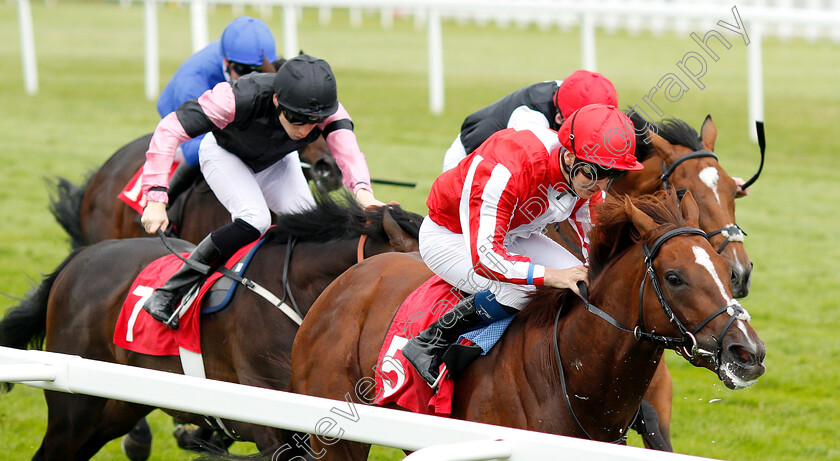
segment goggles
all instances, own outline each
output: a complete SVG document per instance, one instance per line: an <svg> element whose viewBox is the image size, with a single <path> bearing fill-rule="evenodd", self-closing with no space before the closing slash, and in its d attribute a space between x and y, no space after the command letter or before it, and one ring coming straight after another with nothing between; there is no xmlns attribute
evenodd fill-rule
<svg viewBox="0 0 840 461"><path fill-rule="evenodd" d="M248 65L229 61L229 71L233 71L241 77L255 72L262 72L262 65Z"/></svg>
<svg viewBox="0 0 840 461"><path fill-rule="evenodd" d="M323 118L308 116L294 112L288 109L280 107L280 110L283 115L290 124L299 126L301 125L316 124L320 123L324 120Z"/></svg>
<svg viewBox="0 0 840 461"><path fill-rule="evenodd" d="M576 160L571 169L574 174L579 173L589 180L596 181L604 179L616 179L626 174L626 171L617 169L603 167L603 166L577 159Z"/></svg>

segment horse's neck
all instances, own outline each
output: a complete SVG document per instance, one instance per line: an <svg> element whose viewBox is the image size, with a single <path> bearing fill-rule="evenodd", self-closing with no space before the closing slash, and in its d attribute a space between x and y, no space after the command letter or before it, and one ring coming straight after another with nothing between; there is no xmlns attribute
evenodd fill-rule
<svg viewBox="0 0 840 461"><path fill-rule="evenodd" d="M292 296L303 314L307 312L316 299L331 282L357 262L357 251L359 238L326 242L295 242L290 257L290 266L284 271L287 260L288 240L279 239L269 242L260 249L253 264L259 264L259 268L255 268L249 277L261 285L265 279L265 287L281 298L285 295L287 302L290 296L284 291L284 286L290 287ZM286 280L282 279L285 271Z"/></svg>
<svg viewBox="0 0 840 461"><path fill-rule="evenodd" d="M612 441L619 439L637 410L661 356L661 350L651 345L638 342L631 333L624 332L585 310L580 302L560 319L558 341L567 393L575 414L588 434L597 440ZM528 320L511 324L511 330L494 349L497 353L494 362L517 370L509 374L513 379L511 389L527 388L529 392L516 403L523 408L522 428L583 437L568 412L563 394L553 341L554 325L531 326ZM599 306L622 324L632 329L637 324L638 314L634 300L643 271L634 270L633 283L623 288L610 287L608 296L595 296ZM615 267L611 272L630 274Z"/></svg>
<svg viewBox="0 0 840 461"><path fill-rule="evenodd" d="M636 196L651 194L659 190L664 186L660 177L662 173L662 159L657 156L653 156L642 163L645 169L628 173L617 180L611 185L609 192L613 194Z"/></svg>

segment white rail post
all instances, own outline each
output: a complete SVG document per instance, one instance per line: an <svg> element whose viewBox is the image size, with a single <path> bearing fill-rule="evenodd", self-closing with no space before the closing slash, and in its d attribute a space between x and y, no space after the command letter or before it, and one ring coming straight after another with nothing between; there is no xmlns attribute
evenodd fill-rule
<svg viewBox="0 0 840 461"><path fill-rule="evenodd" d="M586 12L582 14L581 29L581 39L582 67L583 69L595 72L597 69L596 46L595 39L595 26L593 13Z"/></svg>
<svg viewBox="0 0 840 461"><path fill-rule="evenodd" d="M435 8L429 8L428 13L428 23L427 27L428 33L429 97L429 104L430 110L434 115L438 115L442 114L444 107L444 86L443 63L442 37L440 12Z"/></svg>
<svg viewBox="0 0 840 461"><path fill-rule="evenodd" d="M764 121L763 78L762 51L762 46L763 24L755 22L751 24L750 42L747 48L748 56L748 132L752 141L757 143L757 135L755 129L755 121Z"/></svg>
<svg viewBox="0 0 840 461"><path fill-rule="evenodd" d="M297 31L297 15L296 6L290 2L286 2L283 6L283 37L284 53L283 57L286 59L290 59L297 56L299 49Z"/></svg>
<svg viewBox="0 0 840 461"><path fill-rule="evenodd" d="M159 88L159 60L158 37L157 8L156 0L144 0L145 24L145 95L148 100L153 100L157 97Z"/></svg>
<svg viewBox="0 0 840 461"><path fill-rule="evenodd" d="M193 53L197 52L204 48L208 43L207 8L207 4L206 0L190 0L190 7L191 34L192 42L192 49Z"/></svg>
<svg viewBox="0 0 840 461"><path fill-rule="evenodd" d="M29 0L18 0L18 8L20 31L24 86L27 94L33 95L38 92L38 83L37 60L35 48L31 8Z"/></svg>

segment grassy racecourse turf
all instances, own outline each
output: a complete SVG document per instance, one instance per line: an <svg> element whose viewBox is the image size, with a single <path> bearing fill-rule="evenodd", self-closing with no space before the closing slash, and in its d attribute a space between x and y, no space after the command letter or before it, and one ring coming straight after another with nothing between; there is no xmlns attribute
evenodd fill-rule
<svg viewBox="0 0 840 461"><path fill-rule="evenodd" d="M752 323L767 344L767 374L752 388L737 392L727 390L708 370L697 370L672 353L666 353L674 378L673 442L677 452L733 460L840 459L836 436L840 409L835 393L840 376L840 345L835 327L840 324L837 231L840 190L838 122L840 118L840 48L837 44L768 40L764 44L765 99L768 158L763 175L747 198L737 201L738 224L749 233L745 244L755 265L751 295L742 303L752 313ZM16 3L3 1L0 5L0 197L0 294L0 313L7 309L69 253L65 236L48 211L48 179L60 174L78 182L126 142L153 130L158 120L154 102L144 99L143 40L143 7L136 2L125 9L116 3L38 2L32 5L41 91L29 97L23 91ZM426 35L410 18L397 19L392 30L381 29L377 15L366 15L362 29L350 28L346 12L335 10L330 26L319 25L315 10L304 10L298 43L306 52L327 59L337 75L340 99L354 118L357 135L374 177L419 182L416 189L380 186L375 190L380 200L398 200L409 210L425 213L425 198L440 168L443 153L456 134L464 116L514 90L534 82L567 76L581 64L578 31L567 30L444 24L446 112L432 117L428 110ZM738 35L722 31L733 47L719 50L720 61L709 61L702 92L694 87L676 104L656 98L666 113L689 121L695 128L711 112L719 130L716 152L728 173L748 178L758 166L758 148L748 140L746 113L746 46ZM598 69L614 81L622 106L638 103L687 51L699 51L688 35L636 36L598 32ZM28 459L37 448L45 428L46 410L41 391L18 385L11 394L0 396L0 442L3 459ZM161 82L165 83L190 50L188 8L162 4L159 8ZM189 459L173 442L171 418L156 410L150 419L155 434L154 459ZM229 8L217 7L210 10L209 37L217 37L233 16ZM282 12L277 8L268 21L282 50ZM95 460L123 459L117 442L109 443ZM401 459L397 450L375 448L372 460ZM253 452L253 444L235 444L239 453ZM701 33L716 27L712 21L696 28ZM639 445L639 438L633 434L629 443Z"/></svg>

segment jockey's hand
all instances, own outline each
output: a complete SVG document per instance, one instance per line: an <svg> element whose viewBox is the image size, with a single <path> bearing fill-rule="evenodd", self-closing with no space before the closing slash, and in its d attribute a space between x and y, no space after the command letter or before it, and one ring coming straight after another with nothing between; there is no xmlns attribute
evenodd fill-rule
<svg viewBox="0 0 840 461"><path fill-rule="evenodd" d="M355 194L357 201L361 204L363 208L367 208L371 206L384 206L384 203L376 199L371 191L364 189L359 189Z"/></svg>
<svg viewBox="0 0 840 461"><path fill-rule="evenodd" d="M743 189L742 187L745 183L745 182L742 178L736 177L731 178L735 181L736 186L736 190L735 199L740 198L745 196L748 195L749 191L748 189Z"/></svg>
<svg viewBox="0 0 840 461"><path fill-rule="evenodd" d="M563 289L567 288L579 295L579 291L577 287L577 282L582 281L588 284L588 268L582 265L578 265L567 269L557 270L559 269L546 268L544 279L544 285L556 288Z"/></svg>
<svg viewBox="0 0 840 461"><path fill-rule="evenodd" d="M158 229L165 231L169 224L168 216L166 210L166 202L149 201L144 209L141 219L141 223L146 231L147 232L154 235Z"/></svg>

